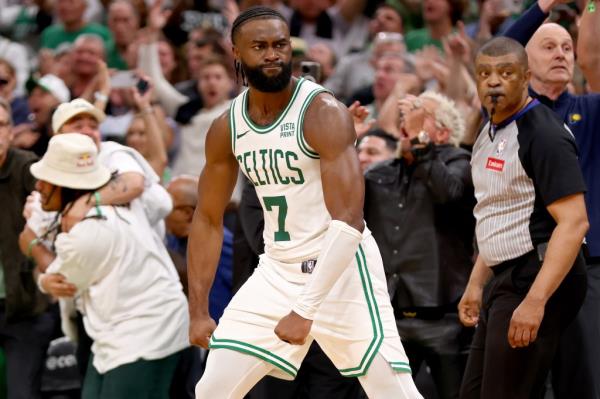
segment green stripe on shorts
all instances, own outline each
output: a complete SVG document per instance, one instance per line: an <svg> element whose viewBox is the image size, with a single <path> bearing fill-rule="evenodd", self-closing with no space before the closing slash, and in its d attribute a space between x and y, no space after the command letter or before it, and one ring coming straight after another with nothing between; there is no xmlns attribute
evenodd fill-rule
<svg viewBox="0 0 600 399"><path fill-rule="evenodd" d="M262 348L240 341L228 339L219 339L212 335L209 344L209 349L220 349L218 348L228 349L236 351L257 357L275 366L295 378L298 371L294 365L275 354Z"/></svg>
<svg viewBox="0 0 600 399"><path fill-rule="evenodd" d="M412 371L408 362L398 361L391 361L393 362L389 362L389 363L393 370L401 372L406 372L412 375Z"/></svg>
<svg viewBox="0 0 600 399"><path fill-rule="evenodd" d="M356 258L363 288L368 307L373 329L373 337L367 350L357 367L339 370L342 375L346 377L359 377L365 375L370 365L378 351L383 339L383 328L375 297L371 280L367 266L365 255L361 244L356 254Z"/></svg>

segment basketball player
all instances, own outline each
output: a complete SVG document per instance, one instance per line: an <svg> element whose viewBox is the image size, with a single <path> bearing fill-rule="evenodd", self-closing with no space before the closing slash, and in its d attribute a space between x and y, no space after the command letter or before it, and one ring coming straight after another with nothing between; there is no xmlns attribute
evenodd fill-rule
<svg viewBox="0 0 600 399"><path fill-rule="evenodd" d="M377 246L363 220L363 179L354 146L355 136L352 119L346 108L322 87L308 80L291 78L291 51L289 29L283 17L271 8L255 7L240 14L233 24L231 33L237 70L250 87L232 101L231 109L215 120L207 135L206 164L199 182L199 197L189 241L190 339L194 344L211 349L205 373L196 387L196 396L203 399L240 398L266 374L292 380L314 338L344 376L357 377L370 398L421 398L410 375L410 368L399 338L386 286L382 262ZM235 183L239 167L254 185L263 206L265 251L255 272L232 299L217 327L208 314L208 296L218 260L222 238L222 217Z"/></svg>

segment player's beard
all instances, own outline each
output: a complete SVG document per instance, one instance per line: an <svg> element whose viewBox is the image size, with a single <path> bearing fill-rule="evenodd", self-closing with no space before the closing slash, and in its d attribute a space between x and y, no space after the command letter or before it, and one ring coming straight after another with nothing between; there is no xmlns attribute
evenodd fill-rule
<svg viewBox="0 0 600 399"><path fill-rule="evenodd" d="M255 67L251 67L242 62L241 64L246 78L249 84L256 89L263 92L268 92L270 93L282 91L289 84L292 74L292 64L290 60L289 64L281 63L280 62L281 70L276 76L268 76L264 74L261 66Z"/></svg>

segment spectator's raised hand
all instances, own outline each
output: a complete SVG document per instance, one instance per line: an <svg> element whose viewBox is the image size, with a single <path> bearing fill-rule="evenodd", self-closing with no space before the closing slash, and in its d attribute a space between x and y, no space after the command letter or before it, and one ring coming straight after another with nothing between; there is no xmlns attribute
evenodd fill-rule
<svg viewBox="0 0 600 399"><path fill-rule="evenodd" d="M472 43L465 30L464 22L458 20L457 27L457 32L447 37L442 40L445 54L451 60L457 61L465 65L471 64L472 52Z"/></svg>
<svg viewBox="0 0 600 399"><path fill-rule="evenodd" d="M110 71L107 66L107 65L103 60L99 59L97 62L97 73L84 90L80 97L84 98L95 105L98 109L104 110L106 106L108 96L111 90L110 77Z"/></svg>
<svg viewBox="0 0 600 399"><path fill-rule="evenodd" d="M132 96L136 105L139 111L143 111L148 109L152 107L153 85L151 79L140 71L137 71L136 73L139 79L139 83L135 86L130 88Z"/></svg>
<svg viewBox="0 0 600 399"><path fill-rule="evenodd" d="M398 101L398 108L400 112L400 117L402 118L415 108L415 105L414 105L417 101L417 97L413 95L408 94Z"/></svg>
<svg viewBox="0 0 600 399"><path fill-rule="evenodd" d="M353 118L354 126L357 135L357 139L361 137L375 125L376 121L373 119L367 122L367 119L370 113L366 107L361 105L359 101L356 101L348 108Z"/></svg>
<svg viewBox="0 0 600 399"><path fill-rule="evenodd" d="M445 92L447 85L448 80L454 78L450 73L450 69L446 62L435 62L432 66L432 70L433 78L438 81L440 91Z"/></svg>
<svg viewBox="0 0 600 399"><path fill-rule="evenodd" d="M438 50L435 46L427 46L420 50L415 53L415 68L417 76L423 81L427 81L433 79L433 64L441 60L441 56Z"/></svg>
<svg viewBox="0 0 600 399"><path fill-rule="evenodd" d="M408 94L419 94L422 90L423 82L418 75L410 73L403 73L399 74L392 93L399 98L403 97Z"/></svg>
<svg viewBox="0 0 600 399"><path fill-rule="evenodd" d="M230 27L232 26L234 21L240 13L240 10L238 4L233 0L225 0L224 5L221 11L221 12L227 21Z"/></svg>
<svg viewBox="0 0 600 399"><path fill-rule="evenodd" d="M105 95L109 95L111 88L111 84L110 80L111 74L109 69L106 63L102 60L98 60L97 84L97 91Z"/></svg>
<svg viewBox="0 0 600 399"><path fill-rule="evenodd" d="M43 48L38 51L37 57L38 55L38 70L41 76L48 74L53 72L55 63L55 58L51 49Z"/></svg>
<svg viewBox="0 0 600 399"><path fill-rule="evenodd" d="M164 0L155 0L149 10L147 20L147 27L151 30L155 32L159 32L164 28L172 13L172 11L168 9L163 9Z"/></svg>

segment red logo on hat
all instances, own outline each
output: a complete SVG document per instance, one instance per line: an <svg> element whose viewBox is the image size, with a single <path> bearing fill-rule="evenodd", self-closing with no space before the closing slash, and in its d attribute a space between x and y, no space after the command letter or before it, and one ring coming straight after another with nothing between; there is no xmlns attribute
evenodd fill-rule
<svg viewBox="0 0 600 399"><path fill-rule="evenodd" d="M85 167L92 166L94 162L94 160L91 154L83 153L85 154L80 155L77 161L77 166L80 167Z"/></svg>
<svg viewBox="0 0 600 399"><path fill-rule="evenodd" d="M487 161L486 168L492 170L499 172L502 172L505 162L504 160L499 159L491 157L488 157Z"/></svg>

